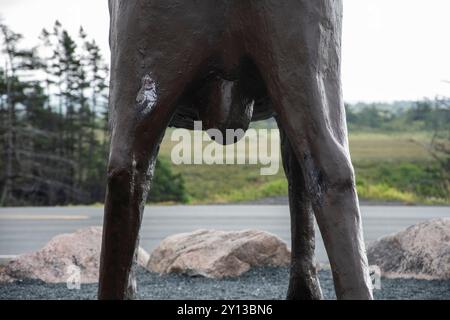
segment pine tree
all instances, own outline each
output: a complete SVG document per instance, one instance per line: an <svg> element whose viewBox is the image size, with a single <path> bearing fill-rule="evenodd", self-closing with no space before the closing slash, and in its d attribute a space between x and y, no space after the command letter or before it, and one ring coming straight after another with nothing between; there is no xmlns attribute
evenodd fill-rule
<svg viewBox="0 0 450 320"><path fill-rule="evenodd" d="M34 78L32 72L41 66L36 56L36 49L26 50L20 49L21 35L14 32L1 23L0 28L2 39L2 51L5 62L5 67L2 71L3 78L2 93L7 98L1 105L7 111L2 113L2 128L4 140L3 152L2 156L5 169L2 179L2 192L0 198L0 205L18 203L23 191L23 186L27 180L34 180L34 176L30 174L33 163L32 157L33 153L33 144L31 138L35 133L31 124L26 121L29 109L34 104L38 104L45 100L42 89Z"/></svg>
<svg viewBox="0 0 450 320"><path fill-rule="evenodd" d="M0 206L11 205L61 205L99 202L103 201L106 179L106 166L109 143L108 128L108 66L104 61L99 47L94 40L89 40L87 35L81 27L78 37L73 38L57 20L51 31L43 30L40 37L42 44L40 48L21 49L21 36L0 23L0 37L1 49L0 62ZM155 179L159 187L154 188L155 201L186 201L184 185L181 176L172 174L167 162L159 161Z"/></svg>
<svg viewBox="0 0 450 320"><path fill-rule="evenodd" d="M107 113L107 103L108 87L107 82L109 70L101 54L100 49L94 40L88 41L86 35L82 29L80 31L80 37L83 41L82 65L85 67L85 71L90 90L90 117L87 122L89 125L89 131L85 133L88 137L87 146L88 156L87 155L85 189L88 190L93 198L103 198L104 188L100 187L105 181L106 164L103 159L107 159L107 147L108 143L107 136L107 119L103 118ZM101 140L97 137L102 136Z"/></svg>

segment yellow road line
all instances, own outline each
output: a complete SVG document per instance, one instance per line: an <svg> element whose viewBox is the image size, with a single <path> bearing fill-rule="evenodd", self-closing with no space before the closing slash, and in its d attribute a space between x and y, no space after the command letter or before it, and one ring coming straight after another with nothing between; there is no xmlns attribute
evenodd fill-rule
<svg viewBox="0 0 450 320"><path fill-rule="evenodd" d="M38 215L32 214L34 215L28 214L8 214L6 215L0 215L0 220L84 220L89 219L89 216L85 215Z"/></svg>

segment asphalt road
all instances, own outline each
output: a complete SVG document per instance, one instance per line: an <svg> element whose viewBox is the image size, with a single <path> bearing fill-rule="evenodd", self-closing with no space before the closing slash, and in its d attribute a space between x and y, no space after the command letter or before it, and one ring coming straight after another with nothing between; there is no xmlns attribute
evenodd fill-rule
<svg viewBox="0 0 450 320"><path fill-rule="evenodd" d="M150 252L165 237L176 233L187 232L203 228L223 230L237 230L255 228L274 233L289 243L290 239L289 222L289 212L287 206L265 205L231 205L227 206L154 206L146 207L141 232L141 246ZM74 231L79 228L90 226L102 226L103 212L103 207L80 207L58 207L0 208L0 255L16 255L36 250L40 248L55 235ZM389 206L361 206L366 244L385 235L397 232L409 226L428 219L446 217L450 217L450 207ZM327 261L321 238L317 231L317 253L318 261L323 262Z"/></svg>

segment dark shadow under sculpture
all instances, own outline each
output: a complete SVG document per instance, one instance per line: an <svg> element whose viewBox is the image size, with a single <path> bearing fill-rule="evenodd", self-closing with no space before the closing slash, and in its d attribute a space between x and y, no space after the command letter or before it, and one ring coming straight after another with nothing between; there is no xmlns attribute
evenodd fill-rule
<svg viewBox="0 0 450 320"><path fill-rule="evenodd" d="M319 226L331 264L337 297L343 299L371 299L372 295L353 169L350 159L340 77L341 54L342 0L243 1L239 0L186 1L164 0L110 0L110 44L112 56L111 67L110 116L112 126L99 285L99 299L132 299L135 288L133 269L142 215L153 174L155 161L165 129L170 126L192 129L194 121L202 121L204 129L247 129L250 122L275 117L281 130L283 163L289 184L292 239L292 257L288 299L318 299L322 297L314 262L314 214Z"/></svg>

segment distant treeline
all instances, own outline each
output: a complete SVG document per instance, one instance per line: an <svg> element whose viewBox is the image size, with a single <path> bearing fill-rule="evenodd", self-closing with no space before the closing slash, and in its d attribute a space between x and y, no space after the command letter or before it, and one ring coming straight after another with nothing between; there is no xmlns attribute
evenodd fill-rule
<svg viewBox="0 0 450 320"><path fill-rule="evenodd" d="M33 48L22 48L22 36L0 23L0 206L88 204L104 201L106 166L109 146L107 101L109 69L96 42L90 39L81 27L77 36L70 35L57 21L51 30L43 30L39 40L39 45ZM449 100L437 99L433 101L405 102L394 104L359 104L346 106L349 131L362 130L400 131L419 130L432 131L436 138L430 144L430 149L442 163L443 172L450 171L450 161L448 155L448 135L450 131ZM172 173L168 159L159 159L156 166L156 172L150 199L156 202L165 201L186 202L188 198L182 175ZM275 120L253 123L254 127L276 127ZM446 156L440 157L443 149Z"/></svg>
<svg viewBox="0 0 450 320"><path fill-rule="evenodd" d="M72 37L57 21L52 30L42 30L39 46L30 49L22 47L22 36L14 32L5 25L0 25L3 62L0 66L0 128L2 144L0 166L2 170L0 205L87 203L99 199L104 191L100 184L104 181L104 164L102 160L107 155L107 114L106 109L108 68L95 41L89 41L86 34L81 28L77 37Z"/></svg>
<svg viewBox="0 0 450 320"><path fill-rule="evenodd" d="M445 97L432 100L426 99L419 101L399 101L387 103L383 102L367 103L361 102L350 104L345 104L347 123L349 131L378 131L387 132L394 131L399 132L416 131L427 131L429 132L450 130L450 99ZM252 128L276 128L277 126L275 119L270 119L252 123Z"/></svg>
<svg viewBox="0 0 450 320"><path fill-rule="evenodd" d="M430 132L439 131L450 130L450 99L446 98L437 98L434 100L424 100L415 102L411 101L394 102L389 104L385 103L373 103L369 104L365 103L349 104L346 105L346 111L348 127L349 131L365 131L369 130L380 131L426 131Z"/></svg>
<svg viewBox="0 0 450 320"><path fill-rule="evenodd" d="M39 45L33 48L22 48L22 35L16 33L4 24L0 24L1 57L0 63L0 206L86 204L103 201L105 189L106 163L108 155L108 121L107 104L109 71L98 46L94 40L90 40L81 27L76 37L69 34L57 20L51 30L42 30ZM163 167L155 179L159 181L153 192L155 201L185 201L182 179ZM165 162L158 161L157 167L168 166Z"/></svg>

